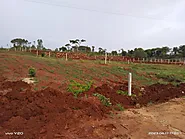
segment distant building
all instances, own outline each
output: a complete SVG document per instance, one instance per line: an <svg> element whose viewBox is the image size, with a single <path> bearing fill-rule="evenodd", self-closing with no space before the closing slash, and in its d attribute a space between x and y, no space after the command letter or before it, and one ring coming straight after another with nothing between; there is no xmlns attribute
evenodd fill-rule
<svg viewBox="0 0 185 139"><path fill-rule="evenodd" d="M91 48L87 46L82 46L76 47L78 46L72 46L71 50L74 52L91 52Z"/></svg>

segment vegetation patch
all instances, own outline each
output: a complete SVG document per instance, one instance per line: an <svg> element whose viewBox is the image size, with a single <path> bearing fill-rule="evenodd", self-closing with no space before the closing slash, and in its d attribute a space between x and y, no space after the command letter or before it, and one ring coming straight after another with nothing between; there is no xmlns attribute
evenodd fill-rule
<svg viewBox="0 0 185 139"><path fill-rule="evenodd" d="M89 90L91 87L93 83L92 81L88 82L85 83L87 84L82 84L77 82L73 80L71 80L69 86L68 87L68 91L73 93L76 98L77 98L79 94Z"/></svg>
<svg viewBox="0 0 185 139"><path fill-rule="evenodd" d="M128 92L120 90L116 90L118 91L116 93L120 95L126 95L127 97L128 93Z"/></svg>
<svg viewBox="0 0 185 139"><path fill-rule="evenodd" d="M107 106L111 106L112 105L110 101L110 98L107 98L103 95L98 93L96 93L94 94L92 95L98 97L98 98L101 102L103 105Z"/></svg>
<svg viewBox="0 0 185 139"><path fill-rule="evenodd" d="M116 107L116 109L120 111L124 111L125 109L121 104L117 104Z"/></svg>
<svg viewBox="0 0 185 139"><path fill-rule="evenodd" d="M28 69L30 70L28 71L29 73L30 78L31 77L35 77L36 73L36 72L35 68L32 67Z"/></svg>
<svg viewBox="0 0 185 139"><path fill-rule="evenodd" d="M176 76L174 75L169 75L158 73L160 74L156 74L156 77L160 79L163 79L164 81L171 82L178 82L179 83L183 81Z"/></svg>

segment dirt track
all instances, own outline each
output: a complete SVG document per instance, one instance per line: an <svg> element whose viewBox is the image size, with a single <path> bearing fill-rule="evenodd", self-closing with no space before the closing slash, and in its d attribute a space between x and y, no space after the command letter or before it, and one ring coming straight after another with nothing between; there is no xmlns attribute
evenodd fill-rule
<svg viewBox="0 0 185 139"><path fill-rule="evenodd" d="M185 121L185 112L183 109L185 105L184 99L180 99L151 107L139 109L131 109L124 112L116 112L112 113L110 108L103 106L97 98L90 96L92 92L101 93L110 98L113 104L121 103L126 108L130 108L135 107L138 102L141 105L147 105L149 101L162 102L169 100L171 98L179 97L185 95L181 92L185 89L185 85L181 84L178 88L171 85L158 85L148 88L144 88L142 97L138 99L131 99L126 96L121 96L114 92L118 89L126 90L126 86L116 85L110 88L110 86L106 85L100 86L85 93L89 94L89 98L82 97L75 99L71 93L65 93L49 88L35 92L31 91L31 86L21 81L11 82L6 80L6 78L0 77L0 109L1 113L0 120L0 138L6 139L7 138L27 138L31 139L44 138L64 138L68 139L85 138L83 139L90 138L95 139L99 138L103 139L110 138L129 138L133 139L144 138L160 138L163 136L148 135L148 132L157 131L166 131L170 132L179 130L184 134L183 121ZM9 132L22 132L25 134L21 136L11 135L5 135ZM166 135L165 138L174 138L174 135ZM175 137L184 138L183 134L177 136ZM168 126L163 126L165 122ZM134 92L138 92L136 88ZM163 94L160 98L160 93Z"/></svg>

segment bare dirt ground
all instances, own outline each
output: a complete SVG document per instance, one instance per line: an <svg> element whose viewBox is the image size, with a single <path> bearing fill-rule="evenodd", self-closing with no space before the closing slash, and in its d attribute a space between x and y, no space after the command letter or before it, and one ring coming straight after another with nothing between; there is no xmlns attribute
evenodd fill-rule
<svg viewBox="0 0 185 139"><path fill-rule="evenodd" d="M152 138L185 138L184 130L185 124L185 113L184 109L185 103L184 98L173 99L168 102L138 109L129 109L123 112L112 111L110 108L103 106L97 98L89 96L88 98L82 97L76 100L71 93L65 93L49 88L40 91L32 92L30 85L27 84L21 81L12 82L4 80L6 79L1 76L0 91L0 107L1 114L0 121L0 138L4 139L13 138L27 138L31 139L58 138L74 139L79 138L89 138L96 139L94 138L105 139L111 138L118 139L136 139L141 138L145 139ZM168 132L169 134L165 135L149 135L148 132ZM126 101L122 104L128 104L125 106L135 107L130 99ZM23 132L25 135L6 135L12 132ZM172 132L179 133L177 135L170 134ZM120 101L115 98L113 101Z"/></svg>
<svg viewBox="0 0 185 139"><path fill-rule="evenodd" d="M61 63L52 67L48 63L44 63L27 59L22 60L21 56L11 56L5 54L0 56L0 67L1 65L0 74L0 139L18 138L31 139L51 139L55 138L68 139L146 139L176 139L174 138L185 139L185 109L185 98L183 98L185 90L185 84L183 83L177 86L173 86L172 84L155 84L150 86L146 86L141 89L136 86L133 86L133 93L138 97L130 97L123 95L117 94L117 90L127 91L127 84L120 80L107 83L105 82L98 83L88 91L83 93L76 100L72 93L66 91L67 82L63 82L63 86L60 82L69 77L65 75L63 70L61 75L58 73L58 69ZM32 65L37 68L37 74L39 81L36 85L30 85L20 80L27 77L27 71L31 64ZM111 100L113 107L107 107L102 104L97 97L93 97L93 93L99 93L105 96ZM123 111L116 111L116 104L120 104L126 109ZM17 135L13 132L23 132L23 135ZM155 135L158 134L167 133L164 135ZM47 76L47 79L41 79Z"/></svg>

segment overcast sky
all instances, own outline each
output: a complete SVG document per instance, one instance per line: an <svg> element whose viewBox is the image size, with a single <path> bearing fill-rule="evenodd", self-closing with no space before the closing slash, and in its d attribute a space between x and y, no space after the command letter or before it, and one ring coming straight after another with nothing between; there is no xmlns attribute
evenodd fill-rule
<svg viewBox="0 0 185 139"><path fill-rule="evenodd" d="M45 47L54 49L67 43L69 39L83 38L88 41L84 44L90 46L94 45L97 50L99 47L106 48L108 51L121 49L122 48L126 50L135 48L136 47L149 48L167 45L171 47L185 44L185 0L0 0L0 46L5 46L10 43L11 39L19 37L27 39L32 42L39 38L43 39Z"/></svg>

